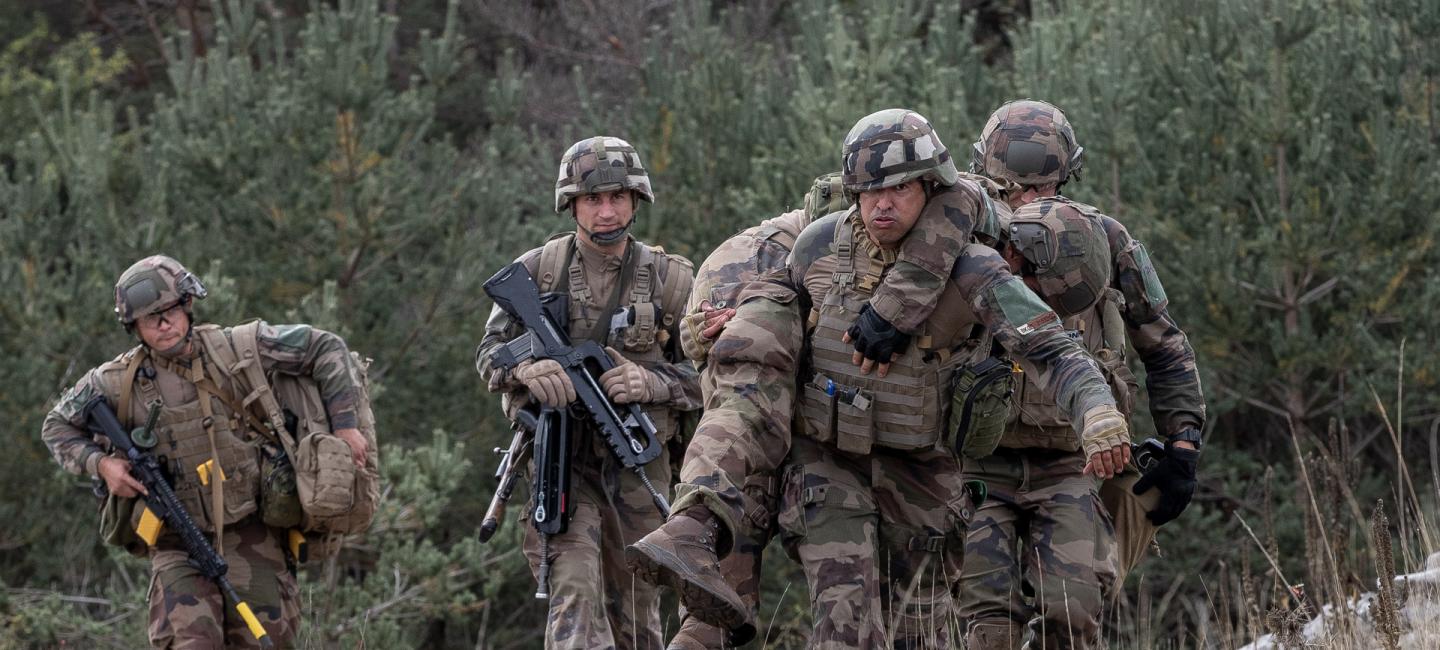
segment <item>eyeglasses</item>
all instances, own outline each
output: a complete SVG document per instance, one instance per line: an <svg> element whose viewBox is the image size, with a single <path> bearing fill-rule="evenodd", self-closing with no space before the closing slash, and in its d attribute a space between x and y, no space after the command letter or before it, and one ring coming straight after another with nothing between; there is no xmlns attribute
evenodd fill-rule
<svg viewBox="0 0 1440 650"><path fill-rule="evenodd" d="M183 302L177 302L162 310L141 316L137 319L140 325L149 329L157 329L162 321L170 325L174 325L179 314L183 309Z"/></svg>

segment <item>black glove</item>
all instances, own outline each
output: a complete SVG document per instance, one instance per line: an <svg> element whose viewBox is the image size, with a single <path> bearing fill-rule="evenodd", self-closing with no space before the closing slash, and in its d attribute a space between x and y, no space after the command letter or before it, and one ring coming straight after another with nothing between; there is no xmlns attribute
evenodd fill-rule
<svg viewBox="0 0 1440 650"><path fill-rule="evenodd" d="M1147 518L1156 526L1162 525L1178 517L1190 503L1197 485L1196 472L1200 451L1176 447L1172 443L1167 445L1165 456L1150 471L1145 473L1133 486L1132 491L1136 496L1156 486L1160 491L1160 497L1156 508L1147 513Z"/></svg>
<svg viewBox="0 0 1440 650"><path fill-rule="evenodd" d="M867 303L863 308L858 318L847 331L855 350L859 352L866 358L879 363L890 363L892 356L903 354L910 340L910 335L901 332L879 314Z"/></svg>

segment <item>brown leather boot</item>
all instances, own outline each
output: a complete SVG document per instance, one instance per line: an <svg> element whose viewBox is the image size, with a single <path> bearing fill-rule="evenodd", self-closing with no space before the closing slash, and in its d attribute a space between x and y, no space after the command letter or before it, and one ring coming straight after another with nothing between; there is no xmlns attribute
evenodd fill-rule
<svg viewBox="0 0 1440 650"><path fill-rule="evenodd" d="M626 548L625 555L628 566L639 578L652 584L667 586L675 590L690 616L730 632L731 645L742 645L753 639L756 632L747 607L718 570L719 558L729 551L729 540L718 518L705 506L693 506L674 515L662 526Z"/></svg>

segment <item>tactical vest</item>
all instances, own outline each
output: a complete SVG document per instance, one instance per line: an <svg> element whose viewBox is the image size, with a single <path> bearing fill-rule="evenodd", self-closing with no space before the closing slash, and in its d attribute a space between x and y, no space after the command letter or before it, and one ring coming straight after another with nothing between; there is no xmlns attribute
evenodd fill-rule
<svg viewBox="0 0 1440 650"><path fill-rule="evenodd" d="M174 492L202 530L212 532L246 518L257 510L261 485L259 449L243 415L232 409L226 401L235 389L214 360L218 357L206 342L212 339L206 334L221 331L217 325L198 325L193 329L200 353L190 363L168 361L142 348L130 360L126 367L119 398L118 413L126 425L132 427L142 425L149 403L160 403L162 407L155 432L158 442L151 452L166 459ZM149 368L171 372L196 386L196 399L180 404L167 403L161 395L154 372L139 372L148 361ZM217 480L219 484L218 495L213 485Z"/></svg>
<svg viewBox="0 0 1440 650"><path fill-rule="evenodd" d="M1113 288L1107 288L1100 301L1087 310L1063 319L1064 329L1077 333L1083 346L1097 361L1110 386L1118 408L1128 421L1139 384L1125 362L1126 339L1121 312L1124 302L1123 294ZM1022 373L1010 424L1000 443L1001 448L1041 448L1075 451L1081 447L1071 421L1034 381L1030 373Z"/></svg>
<svg viewBox="0 0 1440 650"><path fill-rule="evenodd" d="M841 339L880 283L888 265L856 249L858 212L853 208L835 223L834 249L836 264L823 300L811 310L809 348L811 377L803 377L799 402L803 433L820 441L834 444L842 451L858 454L868 453L874 445L903 450L945 447L952 377L957 367L970 360L980 343L971 337L974 322L956 323L954 314L969 313L957 292L946 290L933 314L903 354L893 358L886 378L862 374L852 360L853 347Z"/></svg>
<svg viewBox="0 0 1440 650"><path fill-rule="evenodd" d="M689 263L682 258L666 254L663 248L650 246L632 239L626 254L628 260L622 267L620 280L613 289L618 295L609 301L616 304L615 312L605 313L607 305L599 304L608 297L595 295L587 285L582 261L576 255L575 233L558 234L547 241L541 251L535 277L541 294L563 290L569 297L569 335L572 341L592 339L592 333L601 332L594 340L622 352L626 359L642 363L665 363L664 352L670 338L670 329L683 314L688 295L679 278L693 273ZM662 442L669 440L679 428L679 414L667 409L662 418L657 410L649 410L657 428L657 435ZM661 285L660 264L665 264L665 282ZM596 327L601 318L608 321L601 330Z"/></svg>

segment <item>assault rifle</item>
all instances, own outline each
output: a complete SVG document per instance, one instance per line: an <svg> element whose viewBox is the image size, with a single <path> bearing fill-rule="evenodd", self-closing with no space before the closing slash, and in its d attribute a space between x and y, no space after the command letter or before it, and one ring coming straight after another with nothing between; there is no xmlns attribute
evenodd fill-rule
<svg viewBox="0 0 1440 650"><path fill-rule="evenodd" d="M495 533L503 522L504 512L518 476L518 469L522 463L524 451L537 427L537 416L529 410L521 409L517 414L517 421L514 426L514 435L508 449L495 448L494 452L502 456L495 473L499 484L483 519L478 538L481 543L487 542Z"/></svg>
<svg viewBox="0 0 1440 650"><path fill-rule="evenodd" d="M491 353L492 367L508 372L526 360L551 359L559 363L575 388L577 400L563 409L541 409L534 419L532 430L535 464L531 518L539 537L538 599L548 599L550 566L548 544L550 536L565 532L570 514L571 423L574 416L587 418L623 467L636 472L658 509L666 519L670 513L667 500L653 487L643 467L663 451L653 421L637 404L617 405L610 401L597 379L615 364L600 344L587 340L573 346L561 324L569 317L563 299L541 295L529 271L518 261L504 268L484 283L484 291L522 326L525 333ZM502 482L490 507L496 516L493 527L489 511L480 531L482 543L498 528L499 513L513 486L513 476L525 431L518 431L497 473ZM523 430L528 413L522 409L519 418Z"/></svg>
<svg viewBox="0 0 1440 650"><path fill-rule="evenodd" d="M122 451L131 464L130 471L146 489L145 510L142 514L139 533L151 545L160 532L159 524L176 533L187 553L189 561L201 574L217 583L225 600L232 602L251 633L264 649L274 648L273 642L246 602L240 599L233 586L226 577L228 566L182 505L165 476L162 464L153 454L141 449L140 445L153 445L153 432L160 409L160 403L151 403L146 426L130 434L125 431L103 396L95 396L84 409L90 430L107 436L114 447Z"/></svg>
<svg viewBox="0 0 1440 650"><path fill-rule="evenodd" d="M622 466L635 472L650 493L657 508L665 517L669 516L668 501L654 488L642 467L660 455L663 449L658 439L656 427L648 415L636 404L617 405L612 403L598 382L598 377L615 366L614 362L599 343L587 340L573 346L566 332L546 310L533 278L523 264L517 262L506 266L484 283L483 289L500 307L518 321L525 331L522 335L497 349L492 355L492 367L508 371L529 359L553 359L563 368L574 387L577 397L570 410L590 421Z"/></svg>

